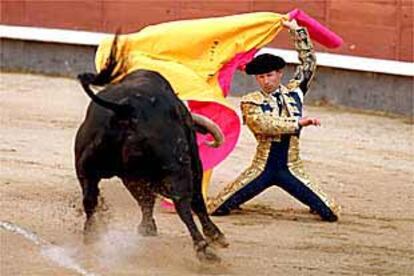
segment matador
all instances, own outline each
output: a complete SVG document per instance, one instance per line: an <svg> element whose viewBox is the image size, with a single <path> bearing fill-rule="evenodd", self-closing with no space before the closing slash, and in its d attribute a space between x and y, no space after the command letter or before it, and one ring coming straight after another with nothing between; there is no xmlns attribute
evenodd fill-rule
<svg viewBox="0 0 414 276"><path fill-rule="evenodd" d="M280 57L269 54L261 54L254 58L246 67L246 73L255 76L257 82L260 87L260 91L250 93L242 97L241 106L243 121L254 135L258 143L255 156L250 167L245 170L241 175L223 189L215 198L209 199L208 204L209 212L213 215L226 215L271 186L278 186L309 207L311 211L317 213L324 221L337 221L339 209L304 171L304 167L299 154L299 140L301 131L304 127L321 125L318 118L303 117L303 98L309 90L309 86L314 76L316 67L316 59L311 41L306 28L298 26L296 22L292 21L283 23L289 30L299 56L300 63L297 67L293 78L284 87L281 83L285 61Z"/></svg>

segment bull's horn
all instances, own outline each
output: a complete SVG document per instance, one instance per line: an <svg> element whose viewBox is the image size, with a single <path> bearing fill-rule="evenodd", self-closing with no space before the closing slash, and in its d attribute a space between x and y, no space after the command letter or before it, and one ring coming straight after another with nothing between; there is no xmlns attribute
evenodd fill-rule
<svg viewBox="0 0 414 276"><path fill-rule="evenodd" d="M194 122L208 130L209 133L213 136L214 140L215 141L211 141L205 143L211 147L219 147L224 141L224 136L221 130L218 125L211 120L206 117L192 113L191 114Z"/></svg>

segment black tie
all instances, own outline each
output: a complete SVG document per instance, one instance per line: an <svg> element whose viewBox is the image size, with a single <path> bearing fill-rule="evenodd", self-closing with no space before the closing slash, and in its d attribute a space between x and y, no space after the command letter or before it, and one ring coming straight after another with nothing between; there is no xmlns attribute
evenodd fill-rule
<svg viewBox="0 0 414 276"><path fill-rule="evenodd" d="M281 93L280 92L276 92L272 95L276 98L276 101L278 106L279 112L279 116L281 116L283 106L282 97Z"/></svg>

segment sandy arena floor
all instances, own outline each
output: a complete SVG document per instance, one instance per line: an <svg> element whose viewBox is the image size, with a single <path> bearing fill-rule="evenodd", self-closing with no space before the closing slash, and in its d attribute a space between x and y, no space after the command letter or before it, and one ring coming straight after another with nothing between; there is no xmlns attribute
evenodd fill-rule
<svg viewBox="0 0 414 276"><path fill-rule="evenodd" d="M229 217L217 217L213 219L228 237L230 248L217 250L223 260L220 265L208 266L199 264L194 255L190 238L183 224L176 215L163 213L157 206L156 215L159 231L158 238L142 238L135 232L140 215L136 204L117 178L101 182L101 189L109 209L103 212L109 224L97 242L91 245L84 245L82 238L83 213L81 209L80 192L73 165L73 143L75 132L83 117L89 100L76 81L69 79L17 74L0 74L0 81L0 200L1 275L221 275L414 275L414 164L413 125L402 118L392 118L358 113L323 107L307 107L307 114L321 117L323 127L304 129L302 140L302 155L309 173L319 181L321 187L344 207L339 223L325 223L309 213L307 208L276 187L270 189L244 206L244 211ZM213 182L210 189L211 194L238 175L250 162L255 146L254 139L244 127L242 136L234 153L214 171ZM231 99L236 107L238 99Z"/></svg>

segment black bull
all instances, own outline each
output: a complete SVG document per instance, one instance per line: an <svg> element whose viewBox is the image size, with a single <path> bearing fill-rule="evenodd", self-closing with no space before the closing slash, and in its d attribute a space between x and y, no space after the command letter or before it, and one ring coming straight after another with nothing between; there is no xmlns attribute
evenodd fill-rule
<svg viewBox="0 0 414 276"><path fill-rule="evenodd" d="M153 216L153 210L156 192L173 200L177 213L187 227L192 237L197 255L202 260L218 260L207 241L216 243L224 247L228 245L223 234L209 218L201 192L202 168L195 136L195 130L212 133L216 140L221 136L210 125L193 119L185 106L177 97L168 81L158 73L141 69L131 73L115 84L108 84L119 76L123 60L117 60L117 38L116 36L105 69L98 74L86 73L78 76L85 91L93 99L87 110L86 118L77 132L75 143L75 163L77 175L83 192L83 204L86 215L85 231L90 232L93 225L95 209L98 201L99 190L98 183L103 178L119 177L125 186L141 207L142 219L138 229L144 235L156 235L156 226ZM199 231L192 217L192 211L198 216L207 242ZM95 95L89 85L107 86Z"/></svg>

